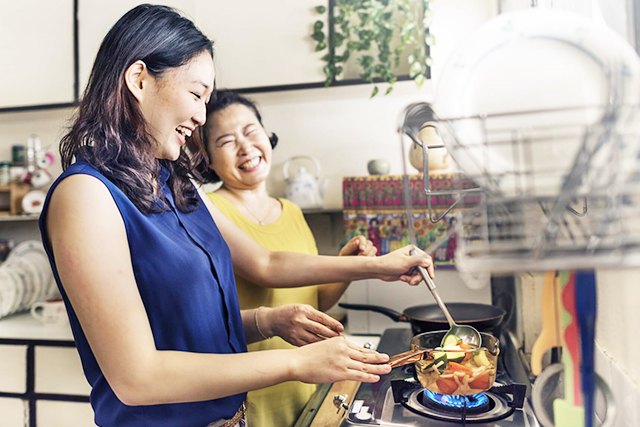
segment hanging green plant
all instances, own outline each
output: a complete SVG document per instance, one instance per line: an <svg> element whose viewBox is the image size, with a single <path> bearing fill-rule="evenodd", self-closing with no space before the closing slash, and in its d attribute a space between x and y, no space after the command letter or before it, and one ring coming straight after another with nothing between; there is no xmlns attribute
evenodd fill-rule
<svg viewBox="0 0 640 427"><path fill-rule="evenodd" d="M385 94L390 94L397 79L395 72L400 65L401 57L407 49L413 49L408 56L409 74L419 88L425 82L427 69L432 66L432 59L429 54L429 48L435 44L435 38L429 31L432 20L431 0L334 0L333 16L328 24L329 28L325 34L324 22L321 18L314 23L312 37L316 42L316 51L328 50L322 59L325 63L323 70L326 77L325 86L330 86L344 72L344 64L353 56L361 71L359 76L362 81L369 83L384 82L388 84ZM328 11L324 5L314 8L318 14L324 15ZM372 98L378 94L379 89L377 83L372 90Z"/></svg>

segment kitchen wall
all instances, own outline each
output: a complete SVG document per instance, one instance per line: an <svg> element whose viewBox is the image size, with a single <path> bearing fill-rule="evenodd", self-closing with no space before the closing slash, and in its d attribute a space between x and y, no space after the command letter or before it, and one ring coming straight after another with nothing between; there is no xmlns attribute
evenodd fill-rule
<svg viewBox="0 0 640 427"><path fill-rule="evenodd" d="M447 59L459 41L480 24L496 14L498 5L492 0L448 0L434 2L435 21L431 29L436 38L436 44L433 48L434 66L432 70L433 79L419 89L411 82L397 82L391 94L370 99L371 86L365 85L337 88L265 93L252 96L259 104L263 111L265 125L280 137L280 142L274 153L274 170L270 178L269 187L276 194L282 194L284 186L281 168L286 159L294 155L310 154L317 157L321 162L325 176L329 178L325 207L331 209L342 208L342 177L367 175L366 162L371 159L384 158L391 164L390 175L403 173L399 137L397 131L400 116L405 107L413 102L429 102L433 95L433 87ZM411 174L417 172L409 166Z"/></svg>

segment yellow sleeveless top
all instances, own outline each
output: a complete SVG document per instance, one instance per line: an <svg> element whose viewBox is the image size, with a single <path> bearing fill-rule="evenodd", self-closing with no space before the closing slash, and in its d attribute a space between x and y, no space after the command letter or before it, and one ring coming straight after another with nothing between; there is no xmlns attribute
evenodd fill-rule
<svg viewBox="0 0 640 427"><path fill-rule="evenodd" d="M273 251L286 251L317 255L316 243L299 207L285 199L279 199L282 204L282 215L276 222L263 226L253 222L237 209L235 205L223 197L214 192L207 195L220 211L263 247ZM254 427L290 427L294 425L307 402L316 389L316 385L294 382L288 382L247 393L247 417L248 425ZM303 303L318 308L318 295L317 286L308 286L297 288L265 288L251 283L240 277L236 276L239 304L241 309L250 309L262 306L273 307L293 303ZM276 349L289 349L294 347L278 337L248 345L248 351Z"/></svg>

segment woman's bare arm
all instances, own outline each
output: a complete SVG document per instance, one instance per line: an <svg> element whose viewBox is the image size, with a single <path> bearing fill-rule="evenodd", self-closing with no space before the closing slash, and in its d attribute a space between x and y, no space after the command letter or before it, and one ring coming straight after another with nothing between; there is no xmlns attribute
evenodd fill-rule
<svg viewBox="0 0 640 427"><path fill-rule="evenodd" d="M230 248L235 272L240 276L260 286L281 288L340 282L371 278L377 278L387 281L405 281L412 285L418 284L422 279L414 267L419 265L428 269L429 273L433 276L433 265L429 256L419 250L411 255L412 246L408 246L381 257L342 257L316 256L291 252L272 252L262 247L217 209L201 191L201 197Z"/></svg>
<svg viewBox="0 0 640 427"><path fill-rule="evenodd" d="M351 281L342 282L323 284L318 286L318 302L319 310L324 312L330 309L337 303L348 287ZM339 256L367 256L372 257L376 255L377 250L371 241L362 236L356 236L348 241L340 251Z"/></svg>
<svg viewBox="0 0 640 427"><path fill-rule="evenodd" d="M177 351L160 351L156 349L150 325L134 277L124 222L108 190L99 180L87 175L74 175L61 182L53 193L47 216L47 228L60 278L102 372L120 400L127 405L144 405L208 400L268 386L284 381L328 382L346 379L375 382L378 374L389 372L389 366L370 364L387 361L386 356L361 350L340 338L334 338L292 350L281 350L236 354L202 354Z"/></svg>

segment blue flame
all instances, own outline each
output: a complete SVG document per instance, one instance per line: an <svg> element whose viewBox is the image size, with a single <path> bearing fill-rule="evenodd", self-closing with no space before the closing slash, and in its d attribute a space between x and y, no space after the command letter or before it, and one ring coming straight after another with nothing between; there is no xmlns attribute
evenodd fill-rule
<svg viewBox="0 0 640 427"><path fill-rule="evenodd" d="M428 390L424 390L425 396L438 404L445 406L445 407L458 408L463 409L466 405L466 409L470 409L485 406L488 402L488 396L484 393L480 393L469 396L449 395L441 394Z"/></svg>

